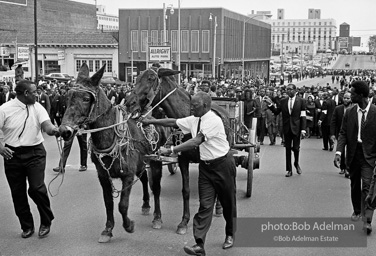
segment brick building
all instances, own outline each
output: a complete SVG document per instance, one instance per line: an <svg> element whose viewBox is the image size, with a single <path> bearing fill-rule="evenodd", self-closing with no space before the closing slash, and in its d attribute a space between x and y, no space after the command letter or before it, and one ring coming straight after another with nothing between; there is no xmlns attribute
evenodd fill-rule
<svg viewBox="0 0 376 256"><path fill-rule="evenodd" d="M77 75L79 66L84 62L88 63L91 73L93 73L97 70L105 63L107 64L106 75L111 75L118 72L117 68L118 58L118 43L112 33L103 33L97 29L97 22L96 9L95 5L65 0L38 0L37 4L38 34L38 65L37 69L39 75L47 74L53 72L60 72L75 76ZM0 46L7 49L7 56L0 56L0 64L7 66L11 66L17 61L28 61L32 74L35 74L34 60L35 56L34 51L34 1L18 0L2 0L0 3ZM26 48L30 54L24 56L26 59L18 59L16 52Z"/></svg>
<svg viewBox="0 0 376 256"><path fill-rule="evenodd" d="M244 56L245 75L253 76L268 77L271 48L271 28L270 24L221 8L181 9L180 22L181 39L180 56L180 68L184 77L210 77L213 72L213 62L216 76L231 77L240 77ZM163 9L119 9L119 76L121 80L130 80L130 65L137 68L137 73L145 69L149 59L148 50L150 46L161 45L171 46L172 67L177 70L178 42L178 10L172 14L166 11L166 36L167 42L164 42L164 18ZM245 24L245 34L243 38L244 22ZM218 23L215 28L215 19Z"/></svg>

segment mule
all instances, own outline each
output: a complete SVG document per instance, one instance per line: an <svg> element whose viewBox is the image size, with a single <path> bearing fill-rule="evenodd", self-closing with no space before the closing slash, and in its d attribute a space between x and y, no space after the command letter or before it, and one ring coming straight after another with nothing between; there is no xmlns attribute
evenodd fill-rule
<svg viewBox="0 0 376 256"><path fill-rule="evenodd" d="M131 113L133 118L139 118L143 112L147 111L150 107L160 103L159 107L163 109L167 117L172 118L181 118L190 116L190 105L191 95L183 88L178 86L173 76L180 72L164 68L155 69L151 68L146 70L138 76L134 87L129 96L127 96L125 104L129 113ZM177 234L185 234L187 231L187 225L190 219L189 198L190 198L189 175L189 162L199 163L198 154L192 149L191 151L183 152L178 156L178 164L181 171L182 179L183 213L182 219L177 228ZM228 141L232 141L231 136L231 132L229 132L230 122L227 111L223 108L213 103L211 108L222 118L228 138ZM218 201L216 207L219 214L222 209ZM190 135L184 136L183 142L190 139ZM165 100L164 98L170 93L171 93Z"/></svg>
<svg viewBox="0 0 376 256"><path fill-rule="evenodd" d="M120 125L117 117L122 116L119 107L114 107L99 85L104 72L105 65L90 78L88 66L84 63L79 72L77 79L77 87L68 90L68 97L67 108L60 126L59 130L64 140L68 140L81 128L91 129L91 158L96 167L100 184L102 188L107 218L104 228L98 242L109 242L112 236L112 231L114 227L114 211L113 193L117 192L120 196L119 209L123 219L123 228L130 233L134 232L134 222L128 216L129 199L135 175L140 176L144 191L142 209L145 214L150 210L148 188L148 179L145 170L145 155L154 153L156 149L165 143L167 139L165 129L161 127L143 127L134 120L130 119ZM153 221L159 226L161 222L161 218L159 202L159 187L162 168L162 161L150 161L150 165L153 183L152 189L154 194L155 208ZM119 178L122 182L122 189L117 191L112 183L112 178ZM151 140L153 136L158 139Z"/></svg>

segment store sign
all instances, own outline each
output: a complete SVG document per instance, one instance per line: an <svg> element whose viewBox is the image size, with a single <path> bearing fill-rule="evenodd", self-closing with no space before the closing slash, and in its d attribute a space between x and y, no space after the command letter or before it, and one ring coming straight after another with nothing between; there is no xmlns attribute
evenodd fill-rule
<svg viewBox="0 0 376 256"><path fill-rule="evenodd" d="M9 56L10 54L10 49L7 47L0 47L0 56Z"/></svg>
<svg viewBox="0 0 376 256"><path fill-rule="evenodd" d="M149 61L154 62L152 61L166 62L170 62L171 60L171 47L169 46L150 46L149 49Z"/></svg>
<svg viewBox="0 0 376 256"><path fill-rule="evenodd" d="M29 59L29 47L19 47L21 46L17 47L17 59Z"/></svg>
<svg viewBox="0 0 376 256"><path fill-rule="evenodd" d="M65 58L65 52L63 51L58 51L58 60L64 60Z"/></svg>

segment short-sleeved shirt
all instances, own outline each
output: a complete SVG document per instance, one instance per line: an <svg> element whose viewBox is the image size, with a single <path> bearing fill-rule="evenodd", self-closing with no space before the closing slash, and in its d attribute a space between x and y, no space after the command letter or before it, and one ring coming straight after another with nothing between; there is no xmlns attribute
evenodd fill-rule
<svg viewBox="0 0 376 256"><path fill-rule="evenodd" d="M47 112L43 106L37 102L35 104L27 105L27 106L16 98L16 99L7 102L0 106L0 128L4 134L4 142L9 145L13 147L28 146L32 146L40 144L44 141L41 130L41 124L46 121L50 120L49 116Z"/></svg>
<svg viewBox="0 0 376 256"><path fill-rule="evenodd" d="M208 111L206 114L201 117L200 132L204 135L205 141L199 145L200 153L200 160L212 160L223 156L227 154L230 148L225 132L224 126L221 118L212 111ZM193 138L197 136L197 132L198 122L200 118L194 116L190 116L185 118L177 119L176 123L184 134L191 133Z"/></svg>

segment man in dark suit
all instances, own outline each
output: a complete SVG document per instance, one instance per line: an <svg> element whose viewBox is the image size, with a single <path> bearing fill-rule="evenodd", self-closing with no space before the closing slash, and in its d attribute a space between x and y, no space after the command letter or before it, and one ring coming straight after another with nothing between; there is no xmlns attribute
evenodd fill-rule
<svg viewBox="0 0 376 256"><path fill-rule="evenodd" d="M257 117L257 132L258 140L260 143L260 145L263 145L263 143L266 131L266 127L265 120L266 114L267 104L263 99L266 93L266 92L265 88L260 88L258 97L256 95L255 101L255 105L256 109L255 113L255 117Z"/></svg>
<svg viewBox="0 0 376 256"><path fill-rule="evenodd" d="M343 104L343 98L339 93L338 89L336 88L334 88L332 94L332 100L334 100L336 105L337 106Z"/></svg>
<svg viewBox="0 0 376 256"><path fill-rule="evenodd" d="M117 98L116 92L112 89L112 85L111 84L107 84L106 87L105 94L106 92L107 97L111 102L114 106L116 103L116 96Z"/></svg>
<svg viewBox="0 0 376 256"><path fill-rule="evenodd" d="M341 127L344 114L352 105L351 100L351 93L347 92L346 92L343 97L343 104L339 105L335 108L331 119L330 128L330 136L332 141L338 140L339 134ZM341 155L340 170L339 174L345 174L345 178L349 178L348 169L346 165L345 150L341 152Z"/></svg>
<svg viewBox="0 0 376 256"><path fill-rule="evenodd" d="M323 101L324 103L323 96L322 98L323 92L321 91L319 91L317 95L317 97L314 102L315 102L316 116L316 118L320 117L322 107ZM317 128L315 132L316 132L317 138L320 139L322 135L322 132L321 127L316 124L314 124L316 128Z"/></svg>
<svg viewBox="0 0 376 256"><path fill-rule="evenodd" d="M46 94L45 94L43 89L42 86L38 86L37 89L36 101L40 103L47 111L47 112L50 116L51 105L50 104L49 96Z"/></svg>
<svg viewBox="0 0 376 256"><path fill-rule="evenodd" d="M270 98L266 98L266 101L269 105L270 110L277 116L281 111L282 113L283 129L285 141L286 165L286 170L287 172L286 177L292 177L291 152L292 150L294 153L294 165L296 169L298 174L303 173L299 165L299 156L300 144L301 136L305 136L306 130L306 101L301 98L296 96L296 86L293 84L288 84L286 89L289 97L281 99L280 106L275 106Z"/></svg>
<svg viewBox="0 0 376 256"><path fill-rule="evenodd" d="M330 124L333 113L336 106L335 101L331 99L328 93L329 92L324 92L323 95L324 103L323 101L321 113L319 117L318 125L321 127L323 143L323 150L328 150L333 151L334 146L334 142L330 138ZM329 144L329 149L328 147Z"/></svg>
<svg viewBox="0 0 376 256"><path fill-rule="evenodd" d="M364 223L363 227L367 234L372 233L372 228L371 224L374 210L367 205L365 200L369 192L372 177L376 159L376 106L370 103L368 99L369 92L369 88L366 82L362 81L356 81L351 84L351 100L356 105L346 111L343 120L339 136L334 163L337 168L340 168L341 153L346 145L346 163L349 169L351 184L351 198L354 212L350 218L354 221L358 221L362 216Z"/></svg>
<svg viewBox="0 0 376 256"><path fill-rule="evenodd" d="M3 87L3 91L4 92L0 93L0 106L6 102L10 100L15 98L14 92L13 94L10 90L10 87L8 85L4 85Z"/></svg>

